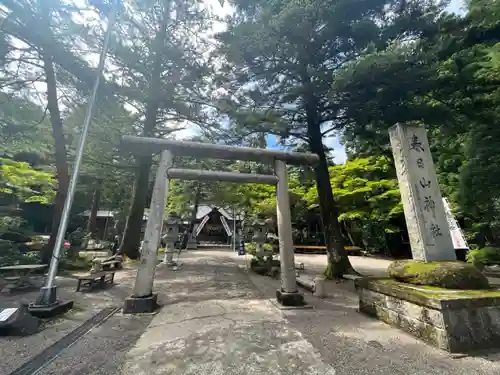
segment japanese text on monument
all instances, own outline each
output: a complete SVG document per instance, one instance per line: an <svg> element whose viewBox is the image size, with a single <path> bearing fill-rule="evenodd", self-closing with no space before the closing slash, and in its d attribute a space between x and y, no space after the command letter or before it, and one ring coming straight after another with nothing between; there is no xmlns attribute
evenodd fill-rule
<svg viewBox="0 0 500 375"><path fill-rule="evenodd" d="M419 182L415 187L420 190L417 194L417 196L423 197L420 203L420 207L423 211L432 215L432 219L428 226L430 234L433 238L435 238L443 235L440 226L432 220L435 219L436 202L433 196L431 186L431 182L425 174L418 180ZM412 134L409 140L409 148L410 152L417 154L416 165L417 169L426 174L425 167L425 163L423 157L418 154L424 153L423 143L416 134Z"/></svg>

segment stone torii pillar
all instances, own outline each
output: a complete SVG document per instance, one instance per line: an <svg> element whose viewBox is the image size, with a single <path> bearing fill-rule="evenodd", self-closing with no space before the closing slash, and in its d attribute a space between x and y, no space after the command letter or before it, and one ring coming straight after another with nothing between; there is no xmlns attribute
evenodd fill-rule
<svg viewBox="0 0 500 375"><path fill-rule="evenodd" d="M297 165L315 165L319 160L318 155L310 154L272 150L232 147L224 145L207 144L191 142L181 142L162 139L127 136L122 138L122 143L135 153L145 155L157 152L162 152L162 159L157 173L150 211L146 228L145 239L133 295L125 300L124 313L137 313L153 311L157 304L157 298L153 291L154 276L157 259L157 250L161 231L161 227L168 190L168 178L174 178L188 180L221 181L239 183L252 183L277 185L277 208L281 271L281 287L277 292L277 301L286 306L299 306L304 305L303 296L298 292L296 284L292 230L287 176L286 163ZM275 165L275 175L264 175L181 169L170 168L172 161L172 153L176 155L233 160L265 162Z"/></svg>
<svg viewBox="0 0 500 375"><path fill-rule="evenodd" d="M172 155L170 151L166 150L162 152L156 176L150 208L144 236L143 245L141 251L141 255L132 296L126 299L123 310L123 313L150 312L157 308L157 295L152 293L152 289L157 261L157 254L160 241L169 182L167 171L172 166Z"/></svg>
<svg viewBox="0 0 500 375"><path fill-rule="evenodd" d="M298 306L304 304L303 295L298 293L296 282L294 251L292 226L288 186L288 181L286 165L282 160L275 160L275 173L278 178L277 191L277 221L279 240L281 289L276 292L277 300L284 305Z"/></svg>

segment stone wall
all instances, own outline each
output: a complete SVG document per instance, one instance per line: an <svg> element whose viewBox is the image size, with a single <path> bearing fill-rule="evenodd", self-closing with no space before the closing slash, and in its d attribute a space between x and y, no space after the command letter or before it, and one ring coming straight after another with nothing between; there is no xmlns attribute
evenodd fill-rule
<svg viewBox="0 0 500 375"><path fill-rule="evenodd" d="M440 291L435 289L431 291L385 279L364 279L357 282L357 287L359 295L359 311L369 314L390 325L399 328L416 337L438 348L451 352L468 352L472 350L496 347L500 347L500 299L497 295L491 296L468 296L462 291Z"/></svg>

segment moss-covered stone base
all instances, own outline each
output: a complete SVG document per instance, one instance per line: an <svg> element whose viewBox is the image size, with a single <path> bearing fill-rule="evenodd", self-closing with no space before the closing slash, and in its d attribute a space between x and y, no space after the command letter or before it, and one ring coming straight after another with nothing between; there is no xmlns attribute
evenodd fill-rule
<svg viewBox="0 0 500 375"><path fill-rule="evenodd" d="M487 278L475 266L463 262L455 261L425 262L417 260L401 260L391 263L388 269L389 276L399 281L411 284L433 286L444 288L465 290L474 289L487 289L489 286Z"/></svg>
<svg viewBox="0 0 500 375"><path fill-rule="evenodd" d="M359 305L360 311L376 317L380 320L392 326L399 328L416 337L441 349L451 352L467 352L478 349L500 347L500 291L495 289L481 290L451 290L434 287L418 286L399 282L391 279L368 278L356 281L356 285L359 295Z"/></svg>

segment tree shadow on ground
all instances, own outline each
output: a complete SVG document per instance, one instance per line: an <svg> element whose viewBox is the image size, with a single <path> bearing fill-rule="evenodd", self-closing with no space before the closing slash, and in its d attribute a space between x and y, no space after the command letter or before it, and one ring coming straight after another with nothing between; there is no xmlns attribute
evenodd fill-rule
<svg viewBox="0 0 500 375"><path fill-rule="evenodd" d="M163 269L157 270L155 278L155 289L159 294L159 301L161 305L166 306L183 302L196 302L212 300L246 299L261 298L262 294L256 290L250 280L245 276L244 272L233 265L225 265L217 264L212 273L202 272L210 265L206 263L204 264L185 264L177 271L173 271L169 269Z"/></svg>
<svg viewBox="0 0 500 375"><path fill-rule="evenodd" d="M482 357L457 359L445 352L432 347L400 330L391 327L358 311L358 297L352 281L339 282L341 283L330 282L328 289L328 297L324 299L314 297L311 293L301 290L307 302L314 307L309 310L281 310L291 327L297 330L320 352L323 359L336 368L337 375L364 374L436 374L499 374L500 368L484 361ZM249 274L252 281L268 298L272 298L280 282L269 278Z"/></svg>

